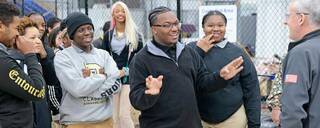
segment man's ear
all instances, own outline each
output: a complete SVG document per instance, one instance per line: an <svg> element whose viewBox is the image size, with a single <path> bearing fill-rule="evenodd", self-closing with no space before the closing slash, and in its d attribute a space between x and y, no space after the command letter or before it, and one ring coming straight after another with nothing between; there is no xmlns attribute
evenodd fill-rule
<svg viewBox="0 0 320 128"><path fill-rule="evenodd" d="M299 19L298 23L300 26L306 22L306 18L307 18L305 14L301 14Z"/></svg>
<svg viewBox="0 0 320 128"><path fill-rule="evenodd" d="M155 27L151 27L152 33L157 34L157 31Z"/></svg>

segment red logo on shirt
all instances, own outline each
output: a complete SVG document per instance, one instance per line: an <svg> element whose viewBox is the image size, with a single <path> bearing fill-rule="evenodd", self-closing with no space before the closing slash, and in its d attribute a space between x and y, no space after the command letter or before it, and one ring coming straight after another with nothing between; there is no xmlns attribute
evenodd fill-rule
<svg viewBox="0 0 320 128"><path fill-rule="evenodd" d="M287 74L285 77L285 81L283 82L288 83L297 83L298 76L294 74Z"/></svg>

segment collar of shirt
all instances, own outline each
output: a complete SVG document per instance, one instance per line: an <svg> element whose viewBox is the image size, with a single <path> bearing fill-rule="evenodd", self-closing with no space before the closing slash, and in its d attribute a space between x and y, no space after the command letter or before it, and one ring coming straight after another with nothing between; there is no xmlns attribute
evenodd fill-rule
<svg viewBox="0 0 320 128"><path fill-rule="evenodd" d="M154 45L163 51L171 58L175 60L176 60L176 45L175 45L171 47L162 45L154 40L152 41Z"/></svg>
<svg viewBox="0 0 320 128"><path fill-rule="evenodd" d="M150 53L155 55L160 56L171 59L171 57L161 49L154 44L156 43L152 42L155 40L152 40L148 42L147 41L146 46L149 53L150 51ZM176 49L176 59L177 61L182 52L185 47L185 44L180 42L177 42L175 46L177 47L175 47Z"/></svg>
<svg viewBox="0 0 320 128"><path fill-rule="evenodd" d="M308 40L316 36L319 36L320 34L320 29L318 29L314 31L307 34L300 40L294 42L290 42L288 46L288 51L289 51L296 46L306 41L307 40Z"/></svg>
<svg viewBox="0 0 320 128"><path fill-rule="evenodd" d="M224 48L228 42L226 39L223 39L222 41L216 44L216 46L220 48Z"/></svg>
<svg viewBox="0 0 320 128"><path fill-rule="evenodd" d="M152 42L154 45L166 53L168 53L168 51L174 49L175 51L176 47L176 46L171 47L162 45L161 44L157 42L153 39Z"/></svg>
<svg viewBox="0 0 320 128"><path fill-rule="evenodd" d="M86 52L77 46L76 45L72 45L73 49L74 48L76 52L80 53L84 53ZM89 53L93 53L93 55L96 51L95 46L94 48L93 44L90 45L91 49Z"/></svg>

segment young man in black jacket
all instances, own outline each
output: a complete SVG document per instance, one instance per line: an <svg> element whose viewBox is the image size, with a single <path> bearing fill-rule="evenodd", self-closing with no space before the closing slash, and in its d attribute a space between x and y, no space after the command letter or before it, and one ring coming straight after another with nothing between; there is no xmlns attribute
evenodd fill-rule
<svg viewBox="0 0 320 128"><path fill-rule="evenodd" d="M148 17L152 30L153 40L146 45L141 51L137 53L130 65L130 82L131 88L130 97L131 105L142 112L139 120L141 128L201 128L201 122L197 106L195 94L196 91L211 92L224 87L230 79L243 69L241 65L243 61L241 57L234 60L216 73L212 73L208 72L202 59L194 50L182 43L178 42L178 37L180 30L180 24L177 18L169 8L165 7L161 7L153 9ZM215 82L215 86L211 84Z"/></svg>
<svg viewBox="0 0 320 128"><path fill-rule="evenodd" d="M0 3L0 70L0 79L1 83L0 90L0 128L7 128L11 127L18 128L33 128L33 114L32 105L30 101L34 101L41 100L45 98L45 90L44 88L45 82L42 76L42 69L40 65L34 50L34 47L31 42L29 42L22 37L18 36L17 26L19 23L19 11L14 5L6 3ZM25 58L25 62L27 66L28 74L25 74L21 67L17 64L15 60L8 56L7 47L12 47L15 46L23 53Z"/></svg>

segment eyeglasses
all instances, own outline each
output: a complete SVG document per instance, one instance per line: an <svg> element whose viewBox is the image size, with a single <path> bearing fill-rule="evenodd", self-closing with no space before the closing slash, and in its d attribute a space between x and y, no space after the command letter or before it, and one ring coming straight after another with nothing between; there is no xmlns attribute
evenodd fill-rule
<svg viewBox="0 0 320 128"><path fill-rule="evenodd" d="M309 15L309 13L300 12L297 12L293 14L300 15ZM286 13L285 16L285 20L287 20L292 13Z"/></svg>
<svg viewBox="0 0 320 128"><path fill-rule="evenodd" d="M151 26L158 27L162 27L167 29L171 29L170 30L174 27L173 26L180 28L179 29L181 28L181 23L179 22L175 23L166 23L162 25L159 25L155 24L157 25L153 25Z"/></svg>

